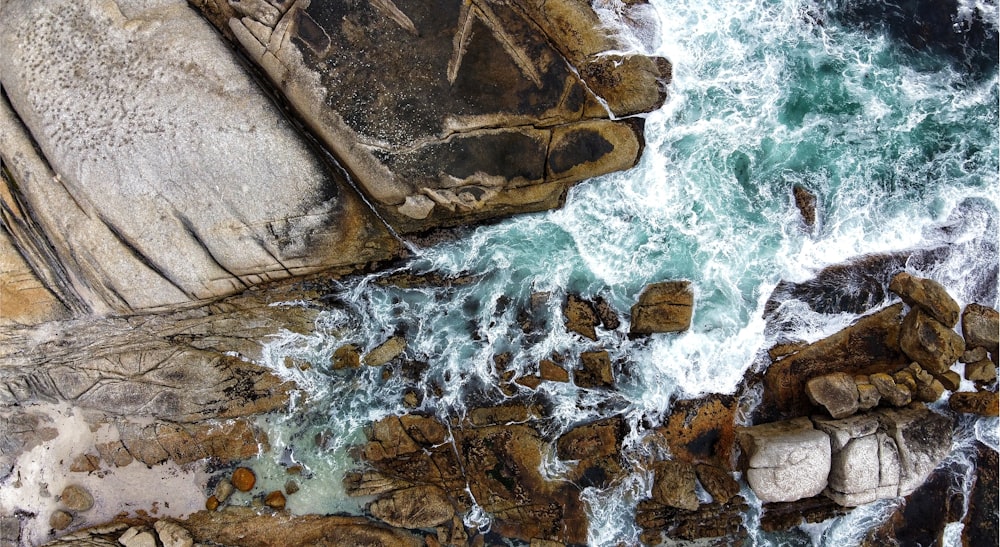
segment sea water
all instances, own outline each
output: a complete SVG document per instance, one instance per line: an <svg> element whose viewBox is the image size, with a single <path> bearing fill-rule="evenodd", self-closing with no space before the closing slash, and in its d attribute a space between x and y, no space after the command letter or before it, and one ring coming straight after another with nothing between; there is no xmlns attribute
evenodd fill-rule
<svg viewBox="0 0 1000 547"><path fill-rule="evenodd" d="M548 381L538 388L552 401L552 416L542 425L550 435L585 421L622 413L629 427L626 452L636 454L646 427L669 414L672 400L735 391L743 375L776 338L763 319L765 303L779 281L803 282L825 267L867 254L949 246L953 251L939 261L908 263L911 272L941 281L959 302L997 306L998 86L994 50L972 61L948 51L914 48L889 25L841 15L861 2L822 3L799 0L653 0L649 6L631 7L609 0L597 2L604 22L633 51L667 57L674 65L674 77L666 105L646 117L646 150L635 169L586 181L573 188L561 210L517 217L461 232L454 240L413 248L406 271L470 279L468 283L400 288L377 283L392 271L346 280L332 290L312 334L279 333L266 347L265 363L300 385L290 413L265 420L274 447L254 464L263 482L281 488L289 462L303 463L302 490L287 501L294 512L359 511L365 501L348 499L340 481L354 463L349 448L363 440L363 427L384 416L405 411L401 400L407 389L420 393L420 410L446 418L461 417L471 405L503 401L493 357L508 352L517 375L532 374L538 361L558 352L572 362L582 352L602 345L619 366L616 391L584 390ZM627 336L628 310L646 284L675 278L691 280L695 296L693 323L687 332L632 341ZM591 519L591 545L635 544L639 538L633 511L652 486L649 475L639 471L606 490L586 489ZM747 518L753 544L847 545L884 519L896 502L884 501L854 510L849 516L773 537L757 531L753 509ZM331 353L346 343L366 352L396 333L407 338L406 359L426 363L418 379L385 376L377 369L330 371ZM560 307L567 293L604 297L624 321L618 331L600 331L596 344L564 330ZM789 303L793 331L781 335L810 342L833 333L857 318L855 313L821 313ZM997 447L996 420L964 419L952 458L965 461L974 438ZM541 305L548 326L540 333L524 333L517 318L538 292L550 295ZM818 195L817 226L805 228L791 196L796 183ZM996 35L997 8L994 2L962 2L954 15L957 26L978 7L988 34ZM466 524L488 527L489 516L476 509L465 516ZM549 457L544 472L557 477L562 463ZM956 484L967 488L972 464L967 463ZM962 525L951 526L946 537L955 542ZM287 357L310 367L285 367Z"/></svg>

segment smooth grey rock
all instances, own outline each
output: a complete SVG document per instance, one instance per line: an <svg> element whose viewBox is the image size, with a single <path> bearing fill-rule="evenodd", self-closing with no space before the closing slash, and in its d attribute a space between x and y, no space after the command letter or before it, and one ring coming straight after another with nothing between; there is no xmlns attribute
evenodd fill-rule
<svg viewBox="0 0 1000 547"><path fill-rule="evenodd" d="M52 170L32 156L29 144L7 147L18 138L18 122L6 107L0 107L0 149L18 185L3 201L9 206L23 205L32 223L17 224L18 241L35 242L28 250L36 270L49 270L63 299L99 313L145 310L216 298L267 281L337 267L351 267L394 256L399 244L347 184L326 165L248 75L215 31L182 0L138 0L126 2L91 0L9 0L0 5L0 79L12 107L36 141Z"/></svg>
<svg viewBox="0 0 1000 547"><path fill-rule="evenodd" d="M739 434L741 445L748 458L747 482L763 502L792 501L820 494L826 486L831 463L831 442L827 434L814 428L809 418L797 418L789 421L764 424L742 429Z"/></svg>
<svg viewBox="0 0 1000 547"><path fill-rule="evenodd" d="M904 409L881 409L876 412L883 430L895 443L899 452L900 479L897 496L906 496L923 483L934 468L950 453L954 423L954 419L936 413L924 408L906 408Z"/></svg>
<svg viewBox="0 0 1000 547"><path fill-rule="evenodd" d="M852 439L840 450L833 452L827 495L843 506L856 506L874 501L878 496L877 490L880 485L880 476L879 443L876 435L872 434Z"/></svg>

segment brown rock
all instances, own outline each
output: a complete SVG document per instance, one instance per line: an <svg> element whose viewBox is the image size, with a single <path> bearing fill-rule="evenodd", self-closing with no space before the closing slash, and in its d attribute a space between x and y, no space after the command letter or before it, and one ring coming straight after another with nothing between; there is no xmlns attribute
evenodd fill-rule
<svg viewBox="0 0 1000 547"><path fill-rule="evenodd" d="M791 416L801 416L808 412L810 407L804 388L807 379L834 372L843 372L849 374L870 374L878 372L892 372L909 363L909 359L899 350L899 332L902 304L897 304L861 318L854 324L829 337L809 345L795 353L772 363L764 373L765 386L763 400L758 410L761 420L770 421Z"/></svg>
<svg viewBox="0 0 1000 547"><path fill-rule="evenodd" d="M984 359L980 361L967 363L965 366L965 378L971 381L976 382L988 383L997 379L997 368L995 364L988 360Z"/></svg>
<svg viewBox="0 0 1000 547"><path fill-rule="evenodd" d="M889 290L896 294L910 306L919 308L949 329L954 327L958 322L960 309L957 303L938 282L929 279L915 277L905 272L900 272L893 277L890 283Z"/></svg>
<svg viewBox="0 0 1000 547"><path fill-rule="evenodd" d="M251 469L244 467L239 467L234 470L231 481L233 486L238 490L245 492L250 491L254 486L256 481L256 477L254 473Z"/></svg>
<svg viewBox="0 0 1000 547"><path fill-rule="evenodd" d="M881 395L875 386L866 381L865 383L857 383L857 387L859 395L858 404L859 411L869 410L878 406L881 399Z"/></svg>
<svg viewBox="0 0 1000 547"><path fill-rule="evenodd" d="M957 412L975 414L985 416L997 416L1000 411L1000 404L997 393L988 391L979 391L975 392L954 392L949 399L949 405L951 409Z"/></svg>
<svg viewBox="0 0 1000 547"><path fill-rule="evenodd" d="M699 504L696 493L696 475L694 467L690 464L683 462L669 460L653 463L654 479L652 490L653 499L657 502L668 506L691 511L697 510Z"/></svg>
<svg viewBox="0 0 1000 547"><path fill-rule="evenodd" d="M293 479L286 480L284 487L285 493L288 495L292 495L298 492L300 489L298 482Z"/></svg>
<svg viewBox="0 0 1000 547"><path fill-rule="evenodd" d="M961 336L934 319L919 308L914 308L905 317L900 333L900 347L905 354L929 371L940 373L949 369L965 351L965 343Z"/></svg>
<svg viewBox="0 0 1000 547"><path fill-rule="evenodd" d="M265 497L264 504L271 508L278 509L283 509L286 503L286 499L284 495L281 491L272 491Z"/></svg>
<svg viewBox="0 0 1000 547"><path fill-rule="evenodd" d="M1000 322L1000 312L991 308L974 303L967 305L962 314L962 333L969 347L985 347L993 356L994 362L996 362L998 351L998 345Z"/></svg>
<svg viewBox="0 0 1000 547"><path fill-rule="evenodd" d="M77 485L68 485L63 490L59 498L61 503L70 510L76 512L85 512L91 509L94 504L94 499L90 492L81 486Z"/></svg>
<svg viewBox="0 0 1000 547"><path fill-rule="evenodd" d="M850 375L843 373L834 373L813 378L806 383L806 393L813 404L824 407L833 418L844 418L857 412L859 403L859 393L857 385Z"/></svg>
<svg viewBox="0 0 1000 547"><path fill-rule="evenodd" d="M515 380L516 383L530 389L536 389L542 383L542 378L538 376L533 375L529 375L520 377Z"/></svg>
<svg viewBox="0 0 1000 547"><path fill-rule="evenodd" d="M802 185L796 184L793 187L793 195L796 206L800 212L803 221L806 226L810 228L814 227L816 222L816 208L817 200L816 196Z"/></svg>
<svg viewBox="0 0 1000 547"><path fill-rule="evenodd" d="M49 523L50 527L56 530L63 530L70 526L73 520L72 514L63 510L55 510L50 516Z"/></svg>
<svg viewBox="0 0 1000 547"><path fill-rule="evenodd" d="M205 505L206 510L211 511L215 511L220 505L219 501L214 495L207 497Z"/></svg>
<svg viewBox="0 0 1000 547"><path fill-rule="evenodd" d="M740 486L730 473L718 467L705 464L698 464L695 468L698 479L701 484L704 488L712 497L714 502L721 503L727 503L740 492Z"/></svg>
<svg viewBox="0 0 1000 547"><path fill-rule="evenodd" d="M395 527L414 529L419 528L428 528L450 522L455 515L454 507L443 490L436 486L416 486L402 490L398 490L379 499L369 505L368 510L375 517Z"/></svg>
<svg viewBox="0 0 1000 547"><path fill-rule="evenodd" d="M703 398L677 401L672 406L672 412L664 425L655 429L650 441L662 445L677 460L693 463L709 463L727 469L731 468L730 457L733 453L735 441L735 414L739 405L734 397L726 395L710 395Z"/></svg>
<svg viewBox="0 0 1000 547"><path fill-rule="evenodd" d="M617 314L608 301L603 296L597 296L594 301L595 309L603 327L608 330L617 330L621 324Z"/></svg>
<svg viewBox="0 0 1000 547"><path fill-rule="evenodd" d="M894 406L899 407L904 406L910 403L912 399L912 392L904 385L897 384L892 377L884 373L878 373L870 375L870 383L878 390L882 401Z"/></svg>
<svg viewBox="0 0 1000 547"><path fill-rule="evenodd" d="M98 470L100 467L100 456L93 454L82 454L74 460L70 467L70 471L75 472L92 472Z"/></svg>
<svg viewBox="0 0 1000 547"><path fill-rule="evenodd" d="M539 364L539 375L544 381L565 382L569 382L569 375L568 371L550 360L542 360Z"/></svg>
<svg viewBox="0 0 1000 547"><path fill-rule="evenodd" d="M592 304L588 301L575 294L569 294L565 305L563 311L565 318L565 324L568 331L574 332L592 340L597 340L597 336L595 328L598 322L598 318L597 313Z"/></svg>
<svg viewBox="0 0 1000 547"><path fill-rule="evenodd" d="M961 382L961 377L957 372L950 370L940 373L936 373L932 371L929 371L943 386L947 391L956 391L959 389Z"/></svg>
<svg viewBox="0 0 1000 547"><path fill-rule="evenodd" d="M358 368L361 363L361 356L356 346L348 344L338 348L331 357L331 365L334 370L349 368Z"/></svg>
<svg viewBox="0 0 1000 547"><path fill-rule="evenodd" d="M639 297L638 302L631 308L631 318L630 335L636 335L684 331L690 327L694 300L694 296L688 281L667 281L648 285Z"/></svg>
<svg viewBox="0 0 1000 547"><path fill-rule="evenodd" d="M383 366L399 356L405 351L407 345L405 339L399 336L395 336L390 338L377 347L371 350L364 358L364 363L369 366Z"/></svg>
<svg viewBox="0 0 1000 547"><path fill-rule="evenodd" d="M577 386L585 388L595 388L614 387L614 378L609 355L607 351L597 351L595 352L587 352L581 353L580 357L582 368L575 371L574 376L574 381Z"/></svg>
<svg viewBox="0 0 1000 547"><path fill-rule="evenodd" d="M970 347L967 341L967 349L959 359L959 362L966 364L988 359L988 353L985 347Z"/></svg>
<svg viewBox="0 0 1000 547"><path fill-rule="evenodd" d="M578 426L560 436L556 443L557 454L560 459L578 462L569 474L571 480L582 486L594 486L603 488L610 484L622 472L620 448L625 434L625 420L620 415Z"/></svg>

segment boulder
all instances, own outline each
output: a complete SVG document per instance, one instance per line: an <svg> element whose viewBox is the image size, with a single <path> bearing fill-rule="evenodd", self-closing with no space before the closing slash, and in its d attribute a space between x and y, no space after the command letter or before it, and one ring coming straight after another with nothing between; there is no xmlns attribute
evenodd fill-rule
<svg viewBox="0 0 1000 547"><path fill-rule="evenodd" d="M455 509L442 489L436 486L417 486L395 491L378 499L368 506L368 510L373 516L395 527L413 529L434 527L451 521L455 513Z"/></svg>
<svg viewBox="0 0 1000 547"><path fill-rule="evenodd" d="M739 483L734 479L730 473L723 469L718 467L706 464L698 464L695 468L698 480L703 487L712 497L714 502L723 504L727 503L738 494L740 490Z"/></svg>
<svg viewBox="0 0 1000 547"><path fill-rule="evenodd" d="M216 485L213 491L213 496L221 503L225 503L232 494L235 488L233 484L230 480L223 478Z"/></svg>
<svg viewBox="0 0 1000 547"><path fill-rule="evenodd" d="M564 382L569 382L569 374L567 370L550 360L543 360L539 362L539 375L541 379L545 381Z"/></svg>
<svg viewBox="0 0 1000 547"><path fill-rule="evenodd" d="M629 168L636 162L643 146L641 118L615 119L601 106L601 90L587 84L552 44L558 44L525 14L523 2L496 3L449 0L431 5L411 0L333 5L318 2L276 3L261 9L258 2L239 2L210 15L216 25L230 31L249 58L263 70L322 144L350 171L368 200L399 233L410 233L558 206L571 183L596 175ZM670 75L660 73L659 64L643 56L626 56L629 64L639 63L651 70L609 70L613 73L648 75L625 89L610 87L606 96L651 94L661 99L637 104L644 111L662 103L662 84ZM570 28L570 37L583 33L603 36L607 50L622 47L613 37L577 21ZM208 8L216 2L199 0L194 3ZM581 12L593 14L593 9L580 3Z"/></svg>
<svg viewBox="0 0 1000 547"><path fill-rule="evenodd" d="M831 440L831 469L825 494L842 506L851 507L868 503L879 499L897 496L899 479L898 458L893 440L879 432L879 421L874 415L858 415L851 418L840 420L815 420L816 427L829 435Z"/></svg>
<svg viewBox="0 0 1000 547"><path fill-rule="evenodd" d="M94 499L88 490L78 485L72 484L64 487L59 499L62 504L69 510L77 512L85 512L91 509L94 504Z"/></svg>
<svg viewBox="0 0 1000 547"><path fill-rule="evenodd" d="M974 392L956 392L951 395L949 399L949 407L956 412L996 417L1000 411L1000 399L998 399L998 393L989 391L978 391Z"/></svg>
<svg viewBox="0 0 1000 547"><path fill-rule="evenodd" d="M285 495L280 491L276 490L266 494L264 501L264 505L279 510L284 509L286 502Z"/></svg>
<svg viewBox="0 0 1000 547"><path fill-rule="evenodd" d="M592 340L597 340L597 336L595 328L599 320L595 309L591 302L577 295L569 294L563 309L565 320L566 330L574 332Z"/></svg>
<svg viewBox="0 0 1000 547"><path fill-rule="evenodd" d="M395 336L390 338L370 351L364 358L364 363L369 366L383 366L403 354L407 346L406 341L403 337Z"/></svg>
<svg viewBox="0 0 1000 547"><path fill-rule="evenodd" d="M694 300L694 296L688 281L666 281L648 285L640 295L638 301L631 309L631 316L630 335L645 335L654 333L677 332L690 328Z"/></svg>
<svg viewBox="0 0 1000 547"><path fill-rule="evenodd" d="M991 308L973 303L967 306L962 314L962 332L967 344L970 348L982 347L987 349L993 356L994 362L996 362L1000 340L1000 313Z"/></svg>
<svg viewBox="0 0 1000 547"><path fill-rule="evenodd" d="M361 356L356 346L350 344L346 344L336 349L331 358L331 366L334 370L338 370L348 368L358 368L361 363Z"/></svg>
<svg viewBox="0 0 1000 547"><path fill-rule="evenodd" d="M841 372L820 376L809 380L806 384L806 391L810 401L814 404L825 408L833 418L842 418L854 414L859 409L859 389L852 376Z"/></svg>
<svg viewBox="0 0 1000 547"><path fill-rule="evenodd" d="M652 489L652 494L654 501L667 506L694 512L698 507L699 503L696 493L696 475L694 467L690 463L669 460L657 462L653 464L654 479Z"/></svg>
<svg viewBox="0 0 1000 547"><path fill-rule="evenodd" d="M967 363L965 366L965 378L970 381L984 383L992 382L997 379L997 366L989 360L984 359L980 361Z"/></svg>
<svg viewBox="0 0 1000 547"><path fill-rule="evenodd" d="M919 308L913 308L904 319L899 338L900 347L905 354L924 368L931 372L941 373L949 369L965 351L965 344L963 339L954 331L939 322Z"/></svg>
<svg viewBox="0 0 1000 547"><path fill-rule="evenodd" d="M740 429L737 435L747 461L746 480L758 498L765 502L792 501L817 495L826 487L831 464L831 447L829 435L814 428L809 418L797 418L792 420L764 424Z"/></svg>
<svg viewBox="0 0 1000 547"><path fill-rule="evenodd" d="M764 373L764 396L758 411L762 419L769 420L806 414L811 408L805 392L805 382L814 377L835 372L843 372L849 374L870 374L882 372L893 372L911 362L899 349L899 332L901 320L902 304L896 304L860 318L857 322L833 335L808 345L798 351L773 362Z"/></svg>
<svg viewBox="0 0 1000 547"><path fill-rule="evenodd" d="M949 329L954 327L958 323L960 308L953 298L949 295L944 287L934 280L923 278L915 277L905 272L900 272L893 277L889 286L889 290L898 295L908 305L919 308Z"/></svg>
<svg viewBox="0 0 1000 547"><path fill-rule="evenodd" d="M597 296L594 300L594 307L604 329L613 331L618 329L620 325L620 321L616 312L609 302L603 296Z"/></svg>
<svg viewBox="0 0 1000 547"><path fill-rule="evenodd" d="M880 429L895 443L899 456L899 481L898 496L905 496L921 485L930 473L950 452L954 419L936 413L922 407L915 408L911 407L902 409L880 409L875 413L880 423Z"/></svg>
<svg viewBox="0 0 1000 547"><path fill-rule="evenodd" d="M613 373L609 355L607 351L596 351L594 352L583 352L580 356L581 368L574 371L574 383L578 386L584 388L611 388L615 386Z"/></svg>
<svg viewBox="0 0 1000 547"><path fill-rule="evenodd" d="M959 359L959 362L967 364L988 359L988 352L985 347L971 347L967 341L966 345L967 349Z"/></svg>
<svg viewBox="0 0 1000 547"><path fill-rule="evenodd" d="M337 268L351 268L398 256L402 247L341 174L331 168L259 87L217 33L182 0L141 0L122 7L104 1L17 0L0 7L0 80L11 108L0 102L0 149L16 184L3 193L2 202L22 220L9 225L22 255L73 313L129 313L216 299L271 280Z"/></svg>
<svg viewBox="0 0 1000 547"><path fill-rule="evenodd" d="M856 383L859 395L858 402L858 408L862 411L869 410L876 407L881 400L881 395L877 388L868 381Z"/></svg>
<svg viewBox="0 0 1000 547"><path fill-rule="evenodd" d="M707 463L728 469L732 467L731 459L735 443L735 419L739 406L735 396L712 394L699 399L675 401L671 406L671 413L662 426L655 428L648 438L650 442L660 445L661 449L672 455L673 459L693 463Z"/></svg>
<svg viewBox="0 0 1000 547"><path fill-rule="evenodd" d="M998 470L1000 470L1000 462L996 451L980 443L976 443L976 455L974 483L969 496L969 507L963 519L962 542L963 546L989 545L997 538L1000 527L1000 513L996 510L1000 503L1000 484L998 484Z"/></svg>

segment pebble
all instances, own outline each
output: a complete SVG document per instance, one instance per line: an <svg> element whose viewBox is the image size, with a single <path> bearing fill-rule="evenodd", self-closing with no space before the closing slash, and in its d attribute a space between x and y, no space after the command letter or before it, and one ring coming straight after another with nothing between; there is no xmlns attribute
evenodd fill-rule
<svg viewBox="0 0 1000 547"><path fill-rule="evenodd" d="M232 477L232 485L237 489L243 492L246 492L252 489L256 481L255 473L251 469L244 467L239 467L234 470Z"/></svg>
<svg viewBox="0 0 1000 547"><path fill-rule="evenodd" d="M68 527L73 522L73 516L68 511L58 510L52 513L49 520L49 523L52 528L56 530L62 530Z"/></svg>
<svg viewBox="0 0 1000 547"><path fill-rule="evenodd" d="M90 510L94 504L94 499L90 493L84 488L78 485L68 485L63 490L59 499L65 507L72 511L83 512Z"/></svg>
<svg viewBox="0 0 1000 547"><path fill-rule="evenodd" d="M286 499L284 495L281 491L273 491L267 495L264 502L268 506L277 509L282 509L285 507Z"/></svg>

